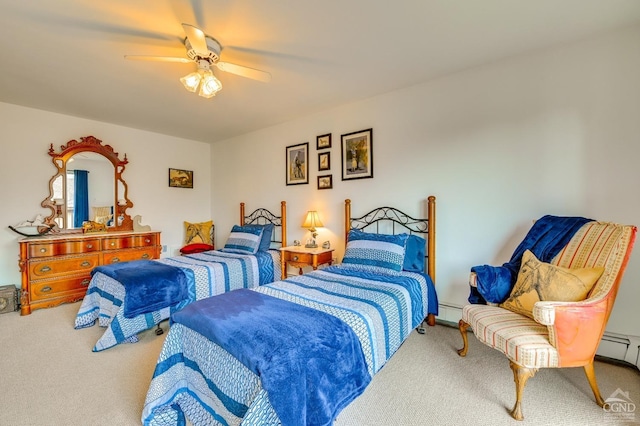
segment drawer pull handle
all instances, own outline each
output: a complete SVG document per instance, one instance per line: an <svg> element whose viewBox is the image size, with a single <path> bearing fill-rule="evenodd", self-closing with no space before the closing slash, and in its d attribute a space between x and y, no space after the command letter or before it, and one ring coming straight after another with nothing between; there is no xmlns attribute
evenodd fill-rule
<svg viewBox="0 0 640 426"><path fill-rule="evenodd" d="M145 239L145 243L149 243L152 241L149 239Z"/></svg>
<svg viewBox="0 0 640 426"><path fill-rule="evenodd" d="M80 266L83 267L87 267L91 266L91 263L89 261L86 261L82 262Z"/></svg>
<svg viewBox="0 0 640 426"><path fill-rule="evenodd" d="M48 292L52 290L52 288L48 286L44 287L43 287L41 291L44 292Z"/></svg>
<svg viewBox="0 0 640 426"><path fill-rule="evenodd" d="M116 263L120 261L121 260L117 257L115 257L112 259L112 263Z"/></svg>
<svg viewBox="0 0 640 426"><path fill-rule="evenodd" d="M42 253L44 253L48 250L45 248L41 248L40 251Z"/></svg>
<svg viewBox="0 0 640 426"><path fill-rule="evenodd" d="M88 286L90 282L90 279L86 278L88 279L84 279L80 284L83 286Z"/></svg>
<svg viewBox="0 0 640 426"><path fill-rule="evenodd" d="M51 267L47 266L43 266L40 270L40 272L47 273L45 272L49 272L51 271Z"/></svg>
<svg viewBox="0 0 640 426"><path fill-rule="evenodd" d="M86 247L90 249L94 247L93 246L92 244L87 244Z"/></svg>
<svg viewBox="0 0 640 426"><path fill-rule="evenodd" d="M110 245L111 247L112 245L112 247L116 245L116 243L115 242L111 242Z"/></svg>
<svg viewBox="0 0 640 426"><path fill-rule="evenodd" d="M146 259L149 258L149 254L148 253L144 253L142 256L142 259Z"/></svg>
<svg viewBox="0 0 640 426"><path fill-rule="evenodd" d="M292 259L294 260L292 261L298 261L299 257L296 255L294 255Z"/></svg>

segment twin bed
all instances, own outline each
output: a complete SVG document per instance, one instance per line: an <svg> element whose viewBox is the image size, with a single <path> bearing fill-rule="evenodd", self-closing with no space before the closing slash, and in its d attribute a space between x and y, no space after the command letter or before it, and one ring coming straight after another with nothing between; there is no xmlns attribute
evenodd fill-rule
<svg viewBox="0 0 640 426"><path fill-rule="evenodd" d="M125 264L96 268L75 320L75 329L93 326L97 320L100 326L107 328L92 350L96 353L124 342L138 342L137 334L155 326L192 302L237 289L255 287L281 279L281 264L279 247L286 245L286 202L281 201L279 216L264 208L258 208L246 216L244 203L240 203L240 227L233 227L237 232L264 228L271 230L260 235L259 248L255 253L243 246L244 242L240 239L240 245L227 243L227 248L149 261L129 262ZM160 268L171 271L178 271L177 277L184 281L183 289L174 289L168 285L158 286L153 272ZM145 287L136 283L142 279L134 275L135 285L130 288L118 277L142 273L142 278L150 277L148 288L172 289L174 293L135 294ZM136 270L118 269L136 264ZM149 268L149 273L145 274L141 267ZM176 277L167 277L164 282L172 280ZM150 302L154 297L158 299L155 303ZM249 238L258 236L251 234Z"/></svg>
<svg viewBox="0 0 640 426"><path fill-rule="evenodd" d="M427 203L428 218L415 219L393 208L382 207L356 218L352 217L350 200L345 202L345 226L347 245L341 264L249 289L241 289L192 303L172 316L173 323L164 343L146 398L141 421L146 425L185 425L187 417L193 425L207 424L278 425L331 424L339 412L361 393L414 329L420 330L424 321L433 326L437 312L437 298L433 282L435 271L435 197L429 197Z"/></svg>

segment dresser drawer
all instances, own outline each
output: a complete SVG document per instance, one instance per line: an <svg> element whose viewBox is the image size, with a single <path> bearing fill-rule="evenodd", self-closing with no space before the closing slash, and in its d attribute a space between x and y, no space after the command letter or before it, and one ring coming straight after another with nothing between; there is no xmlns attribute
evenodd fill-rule
<svg viewBox="0 0 640 426"><path fill-rule="evenodd" d="M149 247L157 245L157 239L155 234L145 234L141 235L125 236L104 238L102 242L103 243L102 250L113 250L144 247Z"/></svg>
<svg viewBox="0 0 640 426"><path fill-rule="evenodd" d="M101 250L100 239L80 239L75 241L53 242L47 242L31 244L29 246L29 257L34 258L56 256L96 252Z"/></svg>
<svg viewBox="0 0 640 426"><path fill-rule="evenodd" d="M107 265L115 263L131 261L138 260L149 260L155 258L156 248L154 247L152 248L146 248L130 250L125 250L114 252L105 252L103 255L103 264Z"/></svg>
<svg viewBox="0 0 640 426"><path fill-rule="evenodd" d="M31 261L29 265L30 280L36 280L63 274L74 273L79 273L83 271L91 271L94 267L99 265L100 257L99 252L91 255L63 258L53 258L35 261Z"/></svg>
<svg viewBox="0 0 640 426"><path fill-rule="evenodd" d="M63 279L53 280L46 280L30 284L30 297L32 301L44 300L67 295L71 293L77 293L81 291L85 291L90 281L90 275L83 275L75 277L68 277Z"/></svg>

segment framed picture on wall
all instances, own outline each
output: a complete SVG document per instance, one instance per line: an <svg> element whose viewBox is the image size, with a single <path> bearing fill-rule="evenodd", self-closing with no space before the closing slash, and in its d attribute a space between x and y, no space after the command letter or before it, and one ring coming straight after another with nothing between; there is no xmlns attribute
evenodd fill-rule
<svg viewBox="0 0 640 426"><path fill-rule="evenodd" d="M342 169L342 180L347 180L369 178L373 178L373 162L372 139L372 129L368 129L341 135Z"/></svg>
<svg viewBox="0 0 640 426"><path fill-rule="evenodd" d="M330 152L323 152L318 154L318 170L321 171L330 170Z"/></svg>
<svg viewBox="0 0 640 426"><path fill-rule="evenodd" d="M331 133L323 135L321 135L316 138L317 143L317 147L316 147L318 150L327 148L331 148L332 144L331 137Z"/></svg>
<svg viewBox="0 0 640 426"><path fill-rule="evenodd" d="M303 143L286 147L286 185L308 184L308 148L309 142Z"/></svg>
<svg viewBox="0 0 640 426"><path fill-rule="evenodd" d="M169 187L188 188L193 188L193 171L188 170L178 169L169 168Z"/></svg>
<svg viewBox="0 0 640 426"><path fill-rule="evenodd" d="M331 189L332 187L332 175L324 175L322 176L318 176L317 179L317 186L318 190L325 189Z"/></svg>

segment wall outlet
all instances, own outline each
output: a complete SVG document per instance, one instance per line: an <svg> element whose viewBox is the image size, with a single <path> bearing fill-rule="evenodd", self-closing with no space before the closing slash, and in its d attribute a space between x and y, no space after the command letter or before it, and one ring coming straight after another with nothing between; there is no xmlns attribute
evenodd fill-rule
<svg viewBox="0 0 640 426"><path fill-rule="evenodd" d="M167 246L168 245L162 245L162 253L166 253L168 249Z"/></svg>

